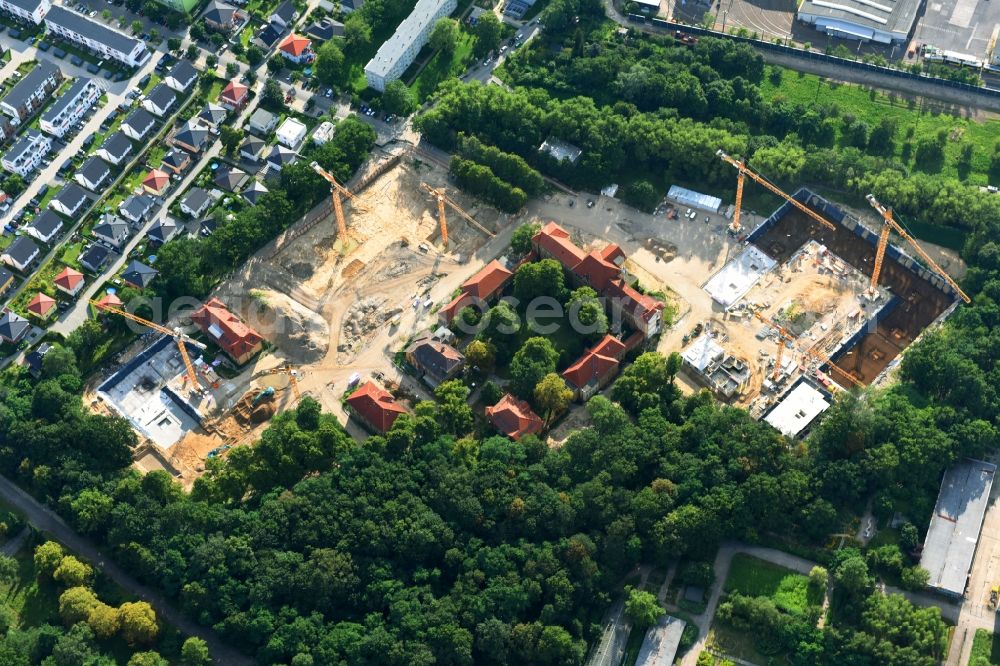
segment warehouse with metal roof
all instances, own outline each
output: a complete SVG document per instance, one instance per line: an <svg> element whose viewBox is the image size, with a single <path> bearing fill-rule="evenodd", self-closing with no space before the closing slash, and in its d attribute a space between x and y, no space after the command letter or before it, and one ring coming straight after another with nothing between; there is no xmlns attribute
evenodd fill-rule
<svg viewBox="0 0 1000 666"><path fill-rule="evenodd" d="M921 0L804 0L797 11L797 19L831 36L847 39L886 44L905 42L915 23Z"/></svg>

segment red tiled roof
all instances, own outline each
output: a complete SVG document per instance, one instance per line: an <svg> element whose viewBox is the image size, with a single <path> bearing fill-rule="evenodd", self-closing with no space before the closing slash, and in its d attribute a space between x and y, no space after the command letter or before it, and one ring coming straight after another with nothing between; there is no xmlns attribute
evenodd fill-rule
<svg viewBox="0 0 1000 666"><path fill-rule="evenodd" d="M65 267L54 279L54 283L67 291L71 291L84 281L84 274L69 267Z"/></svg>
<svg viewBox="0 0 1000 666"><path fill-rule="evenodd" d="M115 307L119 307L123 305L123 301L114 294L108 293L97 302L101 305Z"/></svg>
<svg viewBox="0 0 1000 666"><path fill-rule="evenodd" d="M534 413L526 402L518 399L509 394L505 394L501 400L495 405L486 409L486 414L491 422L498 430L514 440L518 440L528 434L536 434L542 430L544 424L541 418Z"/></svg>
<svg viewBox="0 0 1000 666"><path fill-rule="evenodd" d="M532 243L558 260L567 270L571 270L582 261L585 255L570 239L569 233L554 222L550 222L532 237Z"/></svg>
<svg viewBox="0 0 1000 666"><path fill-rule="evenodd" d="M39 292L29 303L27 306L27 310L31 313L43 318L55 305L56 300L43 293Z"/></svg>
<svg viewBox="0 0 1000 666"><path fill-rule="evenodd" d="M249 91L248 87L237 81L234 80L229 82L220 94L220 98L232 104L238 104L245 98Z"/></svg>
<svg viewBox="0 0 1000 666"><path fill-rule="evenodd" d="M612 243L603 248L600 252L602 258L611 263L618 265L625 260L625 254L621 247L616 244Z"/></svg>
<svg viewBox="0 0 1000 666"><path fill-rule="evenodd" d="M439 320L446 325L450 324L452 320L456 317L458 312L464 307L473 301L469 294L463 292L458 295L448 304L442 307L438 312Z"/></svg>
<svg viewBox="0 0 1000 666"><path fill-rule="evenodd" d="M642 294L619 278L608 283L606 297L620 299L623 309L633 312L637 316L647 321L656 313L664 309L663 303L647 295Z"/></svg>
<svg viewBox="0 0 1000 666"><path fill-rule="evenodd" d="M283 40L279 46L280 50L296 57L301 56L309 47L311 43L309 39L292 33Z"/></svg>
<svg viewBox="0 0 1000 666"><path fill-rule="evenodd" d="M608 334L596 346L584 353L578 361L569 367L562 373L562 377L574 387L581 388L593 381L598 383L619 368L619 356L626 349L625 344Z"/></svg>
<svg viewBox="0 0 1000 666"><path fill-rule="evenodd" d="M485 300L491 297L511 279L513 273L505 268L499 261L493 260L462 285L462 290L469 295Z"/></svg>
<svg viewBox="0 0 1000 666"><path fill-rule="evenodd" d="M241 321L226 308L225 304L216 298L212 298L191 316L192 321L203 331L210 336L233 358L239 358L251 351L261 343L263 339L261 335ZM208 330L214 325L221 331L221 336L216 336Z"/></svg>
<svg viewBox="0 0 1000 666"><path fill-rule="evenodd" d="M145 177L142 182L142 185L155 191L159 191L169 183L169 176L161 170L157 169L152 169Z"/></svg>
<svg viewBox="0 0 1000 666"><path fill-rule="evenodd" d="M620 271L618 267L603 258L601 252L593 251L586 256L581 262L571 269L573 273L598 292L602 292L610 281L619 276Z"/></svg>
<svg viewBox="0 0 1000 666"><path fill-rule="evenodd" d="M405 408L396 403L392 395L369 380L353 392L347 399L347 404L363 419L377 431L382 434L388 431L398 416L406 412Z"/></svg>

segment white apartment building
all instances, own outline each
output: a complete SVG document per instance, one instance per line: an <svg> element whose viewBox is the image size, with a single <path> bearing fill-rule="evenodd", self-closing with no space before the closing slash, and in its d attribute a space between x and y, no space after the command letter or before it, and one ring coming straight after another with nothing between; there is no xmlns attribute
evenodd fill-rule
<svg viewBox="0 0 1000 666"><path fill-rule="evenodd" d="M37 130L28 130L23 137L12 146L3 156L0 162L5 170L26 177L40 165L42 159L51 151L52 143L50 139Z"/></svg>
<svg viewBox="0 0 1000 666"><path fill-rule="evenodd" d="M393 80L398 79L411 64L421 49L426 43L436 21L451 14L457 7L457 0L418 0L414 10L399 26L396 31L379 49L375 55L365 66L366 79L369 86L379 91L384 91L386 84Z"/></svg>
<svg viewBox="0 0 1000 666"><path fill-rule="evenodd" d="M105 57L112 58L132 67L139 66L149 58L150 54L142 40L135 39L75 12L59 6L53 6L48 12L44 19L48 30L57 35L81 45Z"/></svg>
<svg viewBox="0 0 1000 666"><path fill-rule="evenodd" d="M79 121L101 96L103 92L102 86L95 79L81 78L75 81L66 92L61 95L43 114L40 120L40 126L43 131L61 139L73 125Z"/></svg>
<svg viewBox="0 0 1000 666"><path fill-rule="evenodd" d="M0 0L0 10L8 12L26 21L31 21L36 25L40 24L51 7L49 0Z"/></svg>
<svg viewBox="0 0 1000 666"><path fill-rule="evenodd" d="M59 67L48 61L42 60L33 69L21 78L0 101L0 110L13 119L13 124L17 125L25 121L40 109L50 98L51 94L57 90L61 83L63 77Z"/></svg>

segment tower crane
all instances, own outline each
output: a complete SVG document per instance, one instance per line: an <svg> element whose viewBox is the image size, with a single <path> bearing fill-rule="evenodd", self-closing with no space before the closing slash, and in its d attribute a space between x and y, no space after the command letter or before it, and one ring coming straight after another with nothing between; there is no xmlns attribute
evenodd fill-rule
<svg viewBox="0 0 1000 666"><path fill-rule="evenodd" d="M882 215L883 223L878 242L873 272L869 289L869 294L874 294L877 288L885 253L888 243L890 231L896 231L939 276L962 298L965 303L969 303L971 299L945 271L923 250L912 236L895 220L891 209L882 205L872 194L868 194L866 198L869 204Z"/></svg>
<svg viewBox="0 0 1000 666"><path fill-rule="evenodd" d="M473 226L491 238L496 236L495 234L483 226L464 210L446 194L444 188L434 188L426 183L421 182L421 188L434 196L437 202L438 212L442 242L446 248L448 244L448 238L445 203L449 206L463 218Z"/></svg>
<svg viewBox="0 0 1000 666"><path fill-rule="evenodd" d="M777 330L779 337L775 367L771 380L777 379L780 373L782 356L786 342L793 343L796 338L785 328L760 314L760 312L755 311L754 316L765 324ZM816 351L810 349L803 352L805 356L821 364L825 364L833 371L854 385L864 387L863 383L836 365L832 360Z"/></svg>
<svg viewBox="0 0 1000 666"><path fill-rule="evenodd" d="M196 373L186 348L188 344L204 350L205 345L194 340L186 335L145 319L126 311L109 305L103 304L96 300L90 300L90 304L103 311L118 315L151 329L172 337L176 342L186 369L187 378L191 381L192 388L197 389L199 385Z"/></svg>
<svg viewBox="0 0 1000 666"><path fill-rule="evenodd" d="M745 160L738 160L730 156L720 149L716 153L719 158L733 166L738 170L737 192L733 222L730 228L734 233L740 230L739 222L741 211L744 176L748 176L766 189L788 202L813 219L832 231L836 230L835 225L807 206L795 199L746 165Z"/></svg>
<svg viewBox="0 0 1000 666"><path fill-rule="evenodd" d="M352 199L354 195L337 181L334 176L320 166L317 162L313 161L310 165L316 173L329 182L331 191L331 197L336 221L338 229L338 236L341 240L342 245L347 245L347 230L343 207L342 195Z"/></svg>

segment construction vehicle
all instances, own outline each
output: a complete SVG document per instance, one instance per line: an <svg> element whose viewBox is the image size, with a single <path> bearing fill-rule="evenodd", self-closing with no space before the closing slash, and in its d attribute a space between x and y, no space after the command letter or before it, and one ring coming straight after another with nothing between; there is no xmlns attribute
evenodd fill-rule
<svg viewBox="0 0 1000 666"><path fill-rule="evenodd" d="M495 237L495 234L483 226L464 210L455 202L447 196L443 188L434 188L426 183L421 182L421 187L436 198L442 243L445 249L448 245L448 235L446 215L446 204L473 226L491 238Z"/></svg>
<svg viewBox="0 0 1000 666"><path fill-rule="evenodd" d="M90 300L90 304L100 310L117 315L169 336L175 340L186 369L186 379L190 381L192 390L197 391L200 387L196 372L187 351L186 346L191 345L200 349L204 350L207 346L194 340L182 333L160 325L118 308L100 302L96 300Z"/></svg>
<svg viewBox="0 0 1000 666"><path fill-rule="evenodd" d="M878 241L873 272L869 289L869 294L874 295L877 289L885 253L888 243L890 232L894 231L910 244L924 262L946 282L967 304L972 300L945 271L932 260L916 241L895 219L891 209L882 205L872 194L868 194L866 198L869 204L882 215L883 224Z"/></svg>
<svg viewBox="0 0 1000 666"><path fill-rule="evenodd" d="M791 204L825 227L832 231L837 230L835 225L807 206L795 199L746 165L745 160L738 160L730 156L720 149L716 154L721 159L735 167L738 171L737 190L733 220L729 228L732 233L741 232L740 219L742 204L742 196L744 177L748 176L763 187Z"/></svg>
<svg viewBox="0 0 1000 666"><path fill-rule="evenodd" d="M338 229L338 236L343 247L347 247L348 239L346 221L344 213L342 196L353 199L354 195L337 181L334 176L320 166L317 162L313 161L310 165L316 173L329 182L333 208Z"/></svg>
<svg viewBox="0 0 1000 666"><path fill-rule="evenodd" d="M256 395L252 401L252 406L256 407L264 400L268 400L273 397L275 393L275 389L271 386L264 388L261 392Z"/></svg>
<svg viewBox="0 0 1000 666"><path fill-rule="evenodd" d="M278 374L285 374L288 378L294 396L295 404L297 404L301 399L301 394L298 382L297 371L290 365L286 365L268 370L263 373L267 375ZM273 395L274 391L272 387L271 391Z"/></svg>
<svg viewBox="0 0 1000 666"><path fill-rule="evenodd" d="M786 343L793 344L796 338L782 326L763 316L759 311L755 311L754 316L768 326L776 330L778 334L778 344L774 368L772 375L772 381L778 379L781 371L783 355ZM821 365L827 365L832 372L845 379L852 385L863 387L863 383L855 377L842 369L826 356L814 350L810 349L802 352L804 356L811 359Z"/></svg>

